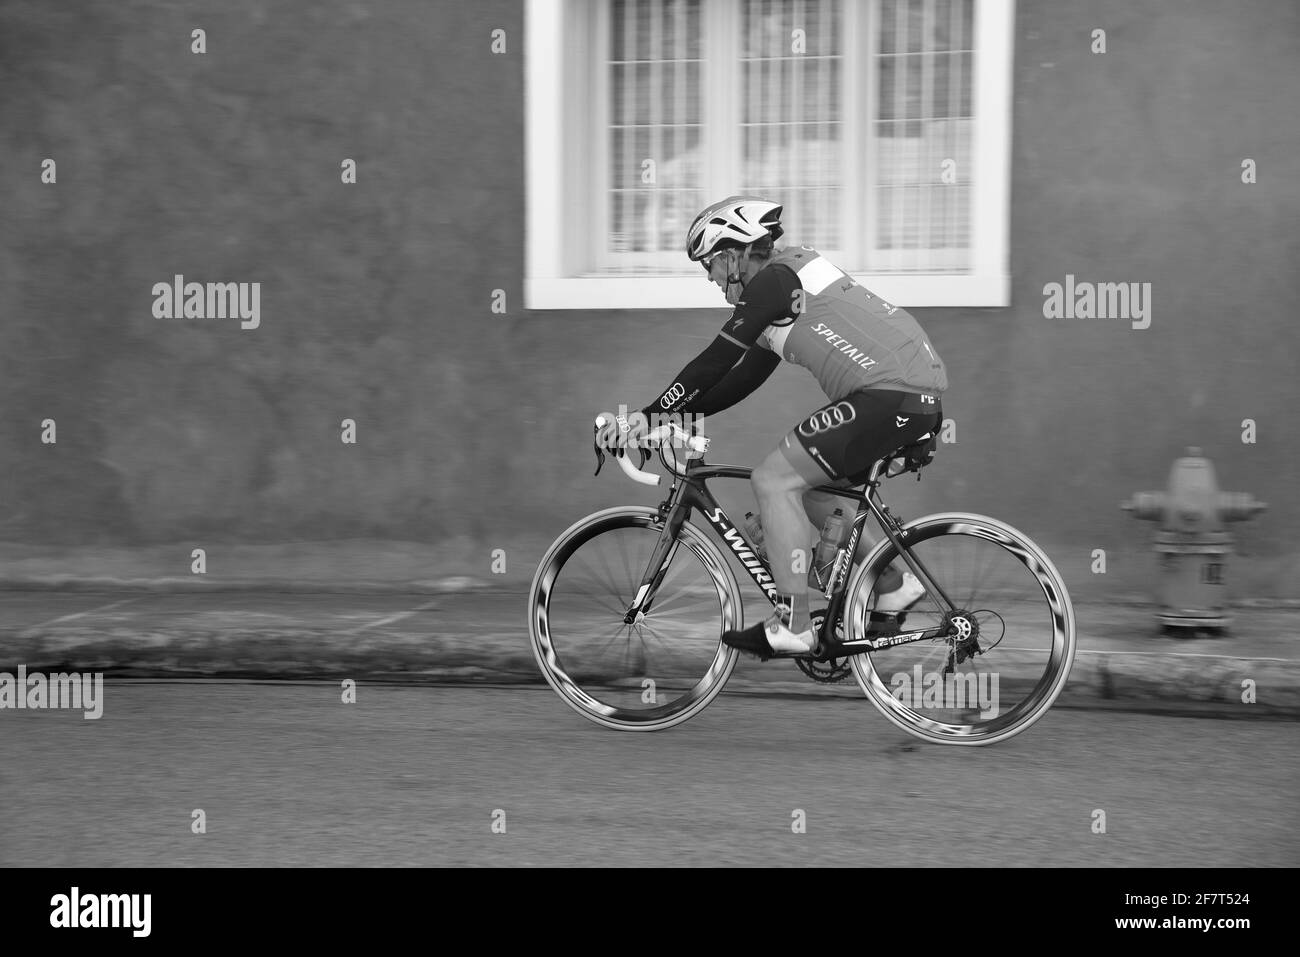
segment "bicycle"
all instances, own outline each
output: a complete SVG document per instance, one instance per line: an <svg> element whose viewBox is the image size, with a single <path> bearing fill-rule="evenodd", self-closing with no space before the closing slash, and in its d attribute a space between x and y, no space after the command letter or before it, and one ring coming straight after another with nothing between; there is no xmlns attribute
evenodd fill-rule
<svg viewBox="0 0 1300 957"><path fill-rule="evenodd" d="M773 655L793 658L805 675L819 682L841 681L851 672L868 699L892 724L925 741L955 745L987 745L1006 740L1030 727L1046 713L1066 685L1076 649L1074 616L1066 586L1048 556L1028 537L995 518L959 512L932 514L904 523L880 499L881 480L921 470L934 456L936 436L932 433L876 461L860 490L824 484L817 489L859 503L847 539L819 578L827 607L813 614L819 642L810 653ZM623 731L653 731L671 728L697 714L721 692L732 672L739 652L721 643L722 631L743 628L742 595L726 552L731 554L773 605L777 594L769 565L713 498L706 483L713 478L749 479L752 469L703 463L710 441L670 423L645 437L674 479L666 497L657 507L621 505L582 518L561 534L540 561L529 592L530 637L534 655L548 683L570 707L599 725ZM872 620L875 580L899 558L925 586L926 594L891 627ZM614 454L622 470L636 482L659 487L663 477L632 464L630 448ZM855 565L851 562L869 514L885 536ZM989 576L1000 570L1012 571L1019 583L994 585ZM988 551L978 562L958 562L974 549ZM693 511L703 516L712 534L690 520ZM686 449L684 467L671 447ZM597 475L605 453L597 443Z"/></svg>

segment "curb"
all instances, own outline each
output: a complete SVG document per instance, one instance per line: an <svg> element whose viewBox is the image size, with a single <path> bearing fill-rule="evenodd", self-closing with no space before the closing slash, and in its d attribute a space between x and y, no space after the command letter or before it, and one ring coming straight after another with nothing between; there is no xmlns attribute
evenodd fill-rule
<svg viewBox="0 0 1300 957"><path fill-rule="evenodd" d="M499 685L547 687L525 642L401 641L353 636L347 641L322 641L319 633L304 629L275 632L231 631L187 635L182 641L163 634L102 634L89 641L83 636L47 637L18 642L0 663L0 671L12 670L20 659L30 672L101 671L113 678L336 681L347 677L364 681L454 685ZM1279 659L1169 653L1165 652L1078 651L1069 681L1056 704L1068 708L1099 707L1143 712L1174 709L1220 717L1229 710L1241 717L1300 717L1300 662ZM827 686L799 676L748 671L743 661L723 692L776 697L863 697L853 679ZM1241 700L1248 686L1256 698L1252 704Z"/></svg>
<svg viewBox="0 0 1300 957"><path fill-rule="evenodd" d="M477 617L453 620L433 631L423 624L400 633L386 633L363 624L330 631L290 614L248 612L185 612L182 620L165 619L133 625L111 616L99 621L74 614L0 635L0 671L12 671L21 662L32 672L100 671L115 678L262 680L362 680L429 684L545 686L528 643L526 623L499 618L489 625ZM1178 650L1176 641L1157 649L1114 647L1080 648L1058 705L1068 708L1091 707L1141 711L1179 710L1216 716L1300 717L1300 660L1290 659L1291 642L1272 642L1258 651L1281 651L1287 658L1244 654L1253 647L1236 648L1237 654ZM210 580L199 577L133 578L44 576L0 581L0 592L111 592L130 595L209 593L438 596L500 591L500 600L525 604L521 591L467 576L448 576L420 581L305 581L300 579ZM853 679L836 685L817 684L791 669L789 675L767 665L756 671L741 662L724 693L827 698L863 696ZM1257 600L1236 603L1237 607L1290 609L1300 602ZM1287 614L1283 636L1294 636L1293 616ZM441 602L425 602L428 611L441 606Z"/></svg>
<svg viewBox="0 0 1300 957"><path fill-rule="evenodd" d="M1082 697L1111 702L1138 701L1221 706L1226 704L1253 708L1241 699L1250 691L1260 705L1266 704L1270 712L1300 717L1300 662L1277 658L1132 651L1090 651L1081 649L1076 654L1069 681L1062 695L1062 702L1072 702Z"/></svg>

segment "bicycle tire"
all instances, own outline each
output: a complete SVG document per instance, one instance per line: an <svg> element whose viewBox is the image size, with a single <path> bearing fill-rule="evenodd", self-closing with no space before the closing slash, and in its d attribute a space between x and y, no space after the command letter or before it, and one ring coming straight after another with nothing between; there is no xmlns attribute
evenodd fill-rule
<svg viewBox="0 0 1300 957"><path fill-rule="evenodd" d="M657 539L661 526L656 509L639 506L623 506L604 510L577 521L558 537L541 560L529 591L528 608L531 647L541 672L563 701L583 716L604 727L624 731L655 731L668 729L701 712L724 687L738 658L736 650L720 644L723 630L743 627L743 607L739 585L722 552L705 533L688 521L682 524L670 562L676 561L683 548L695 558L708 583L699 591L716 595L718 607L717 623L700 622L702 637L696 642L705 654L712 640L713 653L698 679L678 699L646 708L619 706L600 699L599 692L611 697L616 682L647 681L644 675L600 676L583 687L584 680L572 673L578 669L562 660L569 651L558 649L552 615L556 589L568 564L584 545L609 532L624 529L643 529ZM617 595L624 609L630 605L633 594ZM663 606L652 606L652 615ZM652 684L652 694L658 694L657 686ZM628 582L633 590L638 582Z"/></svg>
<svg viewBox="0 0 1300 957"><path fill-rule="evenodd" d="M1031 727L1046 714L1068 681L1077 646L1074 613L1064 581L1047 555L1027 536L997 519L969 513L942 513L922 517L902 526L901 542L916 553L941 589L972 607L963 608L968 635L900 645L850 659L853 671L863 692L888 721L910 734L932 743L965 746L984 746L1004 741ZM936 565L957 539L986 541L1002 550L1012 568L1018 562L1042 595L1022 600L994 594L986 610L976 595L954 594L955 586ZM844 618L848 632L857 638L866 632L874 582L901 555L885 537L865 557L850 580ZM969 655L969 632L973 629L977 646L982 630L980 612L1000 620L1002 634L995 645L965 659L972 664L968 672L958 673L963 642ZM944 672L895 672L888 686L880 672L902 656L934 655L945 664ZM987 667L996 650L995 667L1011 666L1015 673L1014 689L1030 684L1025 698L1002 712L999 699L1004 673ZM981 722L940 720L935 715L969 714L977 709L961 698L972 690L979 695L980 716L998 710ZM1006 611L1016 610L1017 625L1023 618L1027 647L1014 643L1002 649L1008 628ZM934 625L941 615L937 601L932 622L912 609L905 625L907 631ZM923 679L925 694L918 696L916 679ZM1044 654L1043 673L1034 678Z"/></svg>

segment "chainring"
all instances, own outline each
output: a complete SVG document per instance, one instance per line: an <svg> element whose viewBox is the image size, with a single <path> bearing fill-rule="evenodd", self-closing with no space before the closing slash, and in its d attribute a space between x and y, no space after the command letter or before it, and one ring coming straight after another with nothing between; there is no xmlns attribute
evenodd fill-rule
<svg viewBox="0 0 1300 957"><path fill-rule="evenodd" d="M847 659L829 659L825 661L819 661L803 657L798 657L793 660L803 673L816 682L829 684L843 681L852 673ZM819 609L812 612L810 616L815 634L820 634L826 609Z"/></svg>

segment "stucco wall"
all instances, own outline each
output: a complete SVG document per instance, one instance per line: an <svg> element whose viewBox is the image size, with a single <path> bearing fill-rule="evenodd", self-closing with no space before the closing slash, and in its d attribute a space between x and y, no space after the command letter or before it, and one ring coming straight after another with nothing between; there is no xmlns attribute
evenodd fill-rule
<svg viewBox="0 0 1300 957"><path fill-rule="evenodd" d="M596 505L651 498L610 473L591 479L590 416L621 401L641 405L713 336L726 311L529 313L523 309L523 12L518 2L436 3L51 4L29 0L0 7L0 495L0 540L43 543L179 541L196 536L243 542L360 536L497 541L516 531L544 539ZM1300 301L1300 138L1293 116L1300 97L1300 8L1286 0L1237 3L1025 0L1018 4L1011 229L1012 304L1006 309L915 310L950 369L945 409L958 431L926 478L894 495L906 513L963 507L1000 516L1042 539L1082 551L1141 545L1150 531L1116 508L1131 492L1162 486L1171 460L1194 443L1214 459L1225 488L1256 493L1272 509L1240 534L1270 569L1268 590L1300 594L1295 504L1296 301ZM787 367L750 401L713 422L717 460L753 464L820 395L809 376ZM151 285L179 273L192 280L262 282L261 325L153 318ZM1152 324L1043 318L1043 286L1070 275L1096 282L1151 282ZM339 442L341 419L357 420L358 444ZM357 185L339 183L343 158L358 161ZM39 182L44 157L58 161L58 184ZM206 29L207 54L190 53L190 30ZM39 442L44 418L57 420L57 445ZM1107 30L1107 53L1089 52L1094 28ZM1240 162L1257 162L1258 184L1242 184ZM490 52L492 29L506 30L507 53ZM1240 442L1244 418L1257 422L1257 443ZM505 290L507 314L490 311L494 289Z"/></svg>

